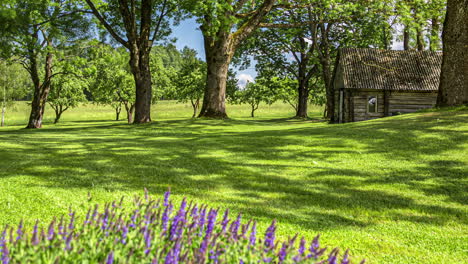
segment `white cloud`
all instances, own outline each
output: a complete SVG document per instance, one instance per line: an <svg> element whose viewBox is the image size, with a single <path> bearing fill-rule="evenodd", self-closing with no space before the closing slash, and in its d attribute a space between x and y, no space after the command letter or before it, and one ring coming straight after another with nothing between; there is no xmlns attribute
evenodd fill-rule
<svg viewBox="0 0 468 264"><path fill-rule="evenodd" d="M254 79L252 75L243 73L237 76L238 82L238 86L242 89L246 87L247 82L254 82Z"/></svg>

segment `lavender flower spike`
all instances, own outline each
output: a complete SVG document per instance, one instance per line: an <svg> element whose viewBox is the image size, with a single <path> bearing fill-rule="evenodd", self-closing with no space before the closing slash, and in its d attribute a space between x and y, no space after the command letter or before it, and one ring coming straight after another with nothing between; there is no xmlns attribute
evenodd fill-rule
<svg viewBox="0 0 468 264"><path fill-rule="evenodd" d="M166 208L169 204L170 190L170 188L167 189L169 190L165 192L164 197L164 205Z"/></svg>
<svg viewBox="0 0 468 264"><path fill-rule="evenodd" d="M21 220L19 225L17 229L17 236L16 241L20 240L23 234L23 220Z"/></svg>
<svg viewBox="0 0 468 264"><path fill-rule="evenodd" d="M0 260L2 264L8 264L9 262L9 252L6 243L6 235L7 227L5 227L5 229L2 233L1 237L0 238Z"/></svg>
<svg viewBox="0 0 468 264"><path fill-rule="evenodd" d="M250 237L249 240L249 247L254 247L256 242L256 221L254 221L251 231Z"/></svg>
<svg viewBox="0 0 468 264"><path fill-rule="evenodd" d="M106 264L113 264L114 260L114 256L112 250L107 257L106 262Z"/></svg>
<svg viewBox="0 0 468 264"><path fill-rule="evenodd" d="M275 234L276 228L275 223L276 225L276 220L273 220L273 221L269 228L267 229L265 237L265 241L264 244L266 248L265 250L268 251L272 249L275 243Z"/></svg>

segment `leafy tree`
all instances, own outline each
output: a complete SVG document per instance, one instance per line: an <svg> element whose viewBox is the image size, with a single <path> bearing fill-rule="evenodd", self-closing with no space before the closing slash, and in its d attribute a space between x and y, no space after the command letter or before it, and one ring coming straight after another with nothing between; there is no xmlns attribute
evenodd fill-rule
<svg viewBox="0 0 468 264"><path fill-rule="evenodd" d="M204 1L186 0L185 3L187 9L196 17L201 26L200 28L204 37L205 53L207 65L207 83L206 83L202 109L199 116L202 117L223 118L227 117L225 106L226 92L229 65L237 49L252 32L256 30L278 1L276 0L264 0L260 1L248 0L235 1L221 0L212 0Z"/></svg>
<svg viewBox="0 0 468 264"><path fill-rule="evenodd" d="M193 109L193 113L192 118L196 117L200 104L200 100L202 99L205 85L206 77L206 66L204 62L197 58L197 52L194 50L186 47L181 51L182 63L181 68L176 79L175 84L175 98L180 102L185 102L190 101Z"/></svg>
<svg viewBox="0 0 468 264"><path fill-rule="evenodd" d="M84 30L87 26L86 20L78 12L79 7L77 1L53 0L10 0L0 2L0 22L1 26L0 35L0 47L4 57L14 57L20 62L29 73L34 87L34 92L31 107L31 112L27 128L41 128L46 103L51 87L51 82L54 77L64 72L55 72L53 67L54 61L54 57L60 57L60 51L79 38L85 36Z"/></svg>
<svg viewBox="0 0 468 264"><path fill-rule="evenodd" d="M2 108L1 117L1 121L0 126L4 126L5 122L5 116L7 107L9 107L14 100L18 100L25 97L30 91L29 89L31 85L30 82L31 82L27 72L20 64L9 61L4 60L0 60L0 91Z"/></svg>
<svg viewBox="0 0 468 264"><path fill-rule="evenodd" d="M178 1L171 0L85 0L91 11L100 23L115 40L129 50L130 58L129 62L130 68L134 78L136 91L135 96L135 123L142 123L151 122L150 114L152 99L152 77L150 63L150 56L151 50L155 42L165 39L171 33L170 24L171 21L177 23L181 16L180 12L178 12Z"/></svg>
<svg viewBox="0 0 468 264"><path fill-rule="evenodd" d="M118 122L122 107L126 110L128 123L133 123L133 112L135 108L135 84L127 63L129 54L122 49L116 49L104 44L98 44L94 49L94 54L90 56L93 58L93 64L90 70L91 79L90 84L91 93L94 101L98 103L111 105L115 109L116 115L116 119Z"/></svg>
<svg viewBox="0 0 468 264"><path fill-rule="evenodd" d="M468 53L467 49L468 45L468 20L468 0L448 0L447 5L447 12L444 24L443 35L443 59L439 90L437 101L437 106L452 106L468 104Z"/></svg>
<svg viewBox="0 0 468 264"><path fill-rule="evenodd" d="M258 110L260 103L264 103L269 105L273 104L276 100L276 96L273 90L268 87L264 84L267 80L257 79L256 82L248 82L243 90L239 90L237 96L237 102L241 104L248 104L251 108L251 118L255 117L255 111Z"/></svg>
<svg viewBox="0 0 468 264"><path fill-rule="evenodd" d="M156 56L152 56L150 64L151 70L158 73L153 75L152 74L153 91L153 95L152 102L155 103L161 99L176 99L171 97L174 93L175 87L174 83L177 77L177 72L180 67L179 62L176 64L167 62L168 54L163 52Z"/></svg>
<svg viewBox="0 0 468 264"><path fill-rule="evenodd" d="M55 113L55 117L54 124L58 123L63 113L67 110L71 108L77 107L80 103L86 101L86 97L84 91L87 87L87 82L83 78L77 77L74 75L62 75L53 79L51 86L51 90L48 102L51 107Z"/></svg>

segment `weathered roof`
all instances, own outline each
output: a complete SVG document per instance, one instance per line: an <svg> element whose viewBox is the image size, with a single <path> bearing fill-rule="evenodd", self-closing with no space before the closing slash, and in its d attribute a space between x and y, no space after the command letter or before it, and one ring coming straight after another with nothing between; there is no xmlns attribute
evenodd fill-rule
<svg viewBox="0 0 468 264"><path fill-rule="evenodd" d="M442 53L440 52L410 50L406 51L398 50L384 50L365 48L344 48L340 50L339 65L343 74L344 84L344 88L369 89L405 90L418 91L438 91L442 59Z"/></svg>

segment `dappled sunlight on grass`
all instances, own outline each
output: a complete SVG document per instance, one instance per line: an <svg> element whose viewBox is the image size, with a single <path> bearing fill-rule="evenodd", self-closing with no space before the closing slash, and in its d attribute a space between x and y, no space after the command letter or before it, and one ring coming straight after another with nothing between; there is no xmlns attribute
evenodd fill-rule
<svg viewBox="0 0 468 264"><path fill-rule="evenodd" d="M15 126L0 129L0 159L2 166L0 173L0 224L13 224L23 218L32 223L36 218L47 220L55 214L65 213L69 204L80 209L88 191L93 194L95 201L105 201L139 193L146 187L153 193L161 194L169 185L178 199L184 196L215 206L232 209L259 220L260 227L266 228L272 218L278 219L280 236L297 232L311 238L318 232L322 233L324 243L352 249L353 255L370 259L372 263L449 262L462 262L466 257L463 247L468 243L467 195L468 155L468 111L465 107L456 111L425 112L357 123L330 125L320 121L320 108L312 109L312 120L289 120L290 111L284 104L258 112L259 118L248 118L248 110L238 106L232 108L231 120L190 119L190 109L173 103L163 102L156 106L155 123L136 126L105 120L112 117L112 109L93 112L97 106L75 109L58 125L46 124L42 130L25 130Z"/></svg>

